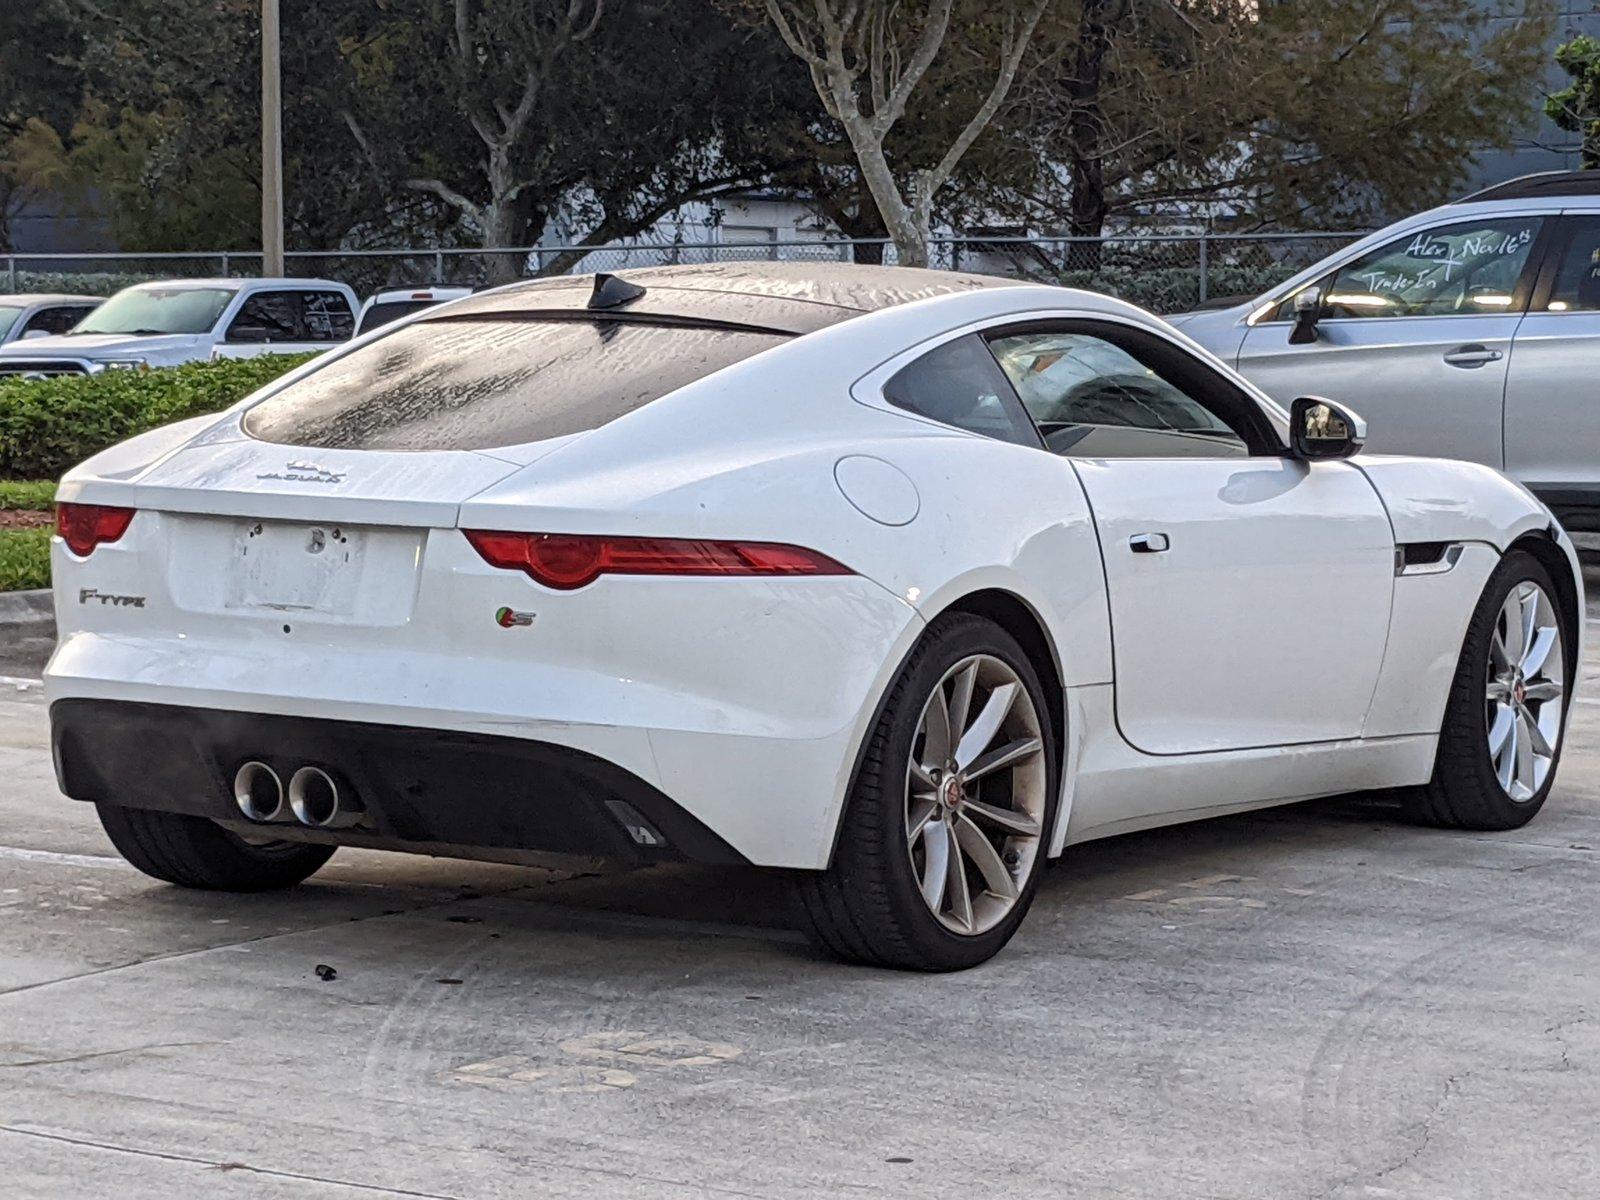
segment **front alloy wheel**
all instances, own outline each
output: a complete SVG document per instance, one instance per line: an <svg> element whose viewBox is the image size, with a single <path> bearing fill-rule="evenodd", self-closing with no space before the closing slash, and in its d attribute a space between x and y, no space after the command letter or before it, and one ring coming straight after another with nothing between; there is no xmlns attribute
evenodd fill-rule
<svg viewBox="0 0 1600 1200"><path fill-rule="evenodd" d="M1488 748L1497 781L1510 799L1521 804L1530 800L1543 788L1553 766L1563 727L1565 657L1558 615L1549 595L1539 584L1526 580L1511 590L1503 604L1490 639L1486 696L1486 723Z"/></svg>
<svg viewBox="0 0 1600 1200"><path fill-rule="evenodd" d="M1558 606L1559 592L1548 569L1530 552L1516 548L1505 555L1488 581L1470 621L1443 714L1432 780L1410 795L1412 813L1424 822L1445 827L1480 830L1507 830L1523 826L1538 812L1553 787L1560 758L1571 677L1576 665L1571 654L1573 613Z"/></svg>

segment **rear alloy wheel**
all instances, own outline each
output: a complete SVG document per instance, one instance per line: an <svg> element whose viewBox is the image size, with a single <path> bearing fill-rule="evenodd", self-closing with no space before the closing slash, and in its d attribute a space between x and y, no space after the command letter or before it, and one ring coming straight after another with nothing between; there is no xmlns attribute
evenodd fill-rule
<svg viewBox="0 0 1600 1200"><path fill-rule="evenodd" d="M183 887L236 892L254 892L278 889L300 883L327 862L336 849L332 846L279 840L248 842L204 817L96 803L101 823L114 846L129 863L148 876Z"/></svg>
<svg viewBox="0 0 1600 1200"><path fill-rule="evenodd" d="M907 765L906 810L907 844L923 901L946 928L960 935L982 934L998 925L1021 898L1016 879L1029 876L1040 845L1046 792L1041 722L1016 671L994 656L978 654L953 665L928 697Z"/></svg>
<svg viewBox="0 0 1600 1200"><path fill-rule="evenodd" d="M1017 642L990 620L956 613L936 620L893 686L863 755L830 870L800 877L802 912L817 940L841 957L874 964L925 970L957 970L986 961L1009 940L1025 914L1036 886L1055 807L1054 740L1038 675Z"/></svg>
<svg viewBox="0 0 1600 1200"><path fill-rule="evenodd" d="M1516 550L1507 556L1488 584L1471 621L1446 710L1434 778L1419 797L1419 815L1430 823L1459 828L1499 830L1521 827L1537 813L1553 784L1565 725L1571 666L1554 584L1545 568L1530 555Z"/></svg>

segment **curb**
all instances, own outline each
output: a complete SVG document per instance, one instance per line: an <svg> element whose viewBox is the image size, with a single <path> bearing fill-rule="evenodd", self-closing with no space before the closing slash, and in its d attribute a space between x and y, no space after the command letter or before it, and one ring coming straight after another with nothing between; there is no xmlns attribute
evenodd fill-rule
<svg viewBox="0 0 1600 1200"><path fill-rule="evenodd" d="M18 635L55 636L55 622L52 593L49 588L23 591L0 593L0 641Z"/></svg>

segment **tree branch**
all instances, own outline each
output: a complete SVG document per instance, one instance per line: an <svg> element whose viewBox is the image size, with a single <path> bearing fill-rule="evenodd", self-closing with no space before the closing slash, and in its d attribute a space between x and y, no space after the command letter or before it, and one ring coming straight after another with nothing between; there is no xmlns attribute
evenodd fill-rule
<svg viewBox="0 0 1600 1200"><path fill-rule="evenodd" d="M460 211L481 226L483 222L484 210L465 196L451 188L440 180L421 178L413 178L402 181L402 186L412 190L429 193L434 195Z"/></svg>
<svg viewBox="0 0 1600 1200"><path fill-rule="evenodd" d="M1020 64L1049 0L1035 0L1034 5L1023 18L1020 28L1008 29L1009 46L1002 42L1003 59L993 87L981 106L948 149L939 163L928 175L927 194L930 198L948 179L961 159L991 121L1010 90Z"/></svg>

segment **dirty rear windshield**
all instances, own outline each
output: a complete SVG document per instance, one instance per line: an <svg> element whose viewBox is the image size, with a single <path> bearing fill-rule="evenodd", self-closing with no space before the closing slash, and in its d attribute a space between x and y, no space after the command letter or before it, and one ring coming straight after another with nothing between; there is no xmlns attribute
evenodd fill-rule
<svg viewBox="0 0 1600 1200"><path fill-rule="evenodd" d="M332 361L253 407L244 418L247 433L264 441L313 447L383 450L471 450L513 445L594 429L704 376L788 340L786 335L757 330L607 319L483 319L424 321L408 325Z"/></svg>

